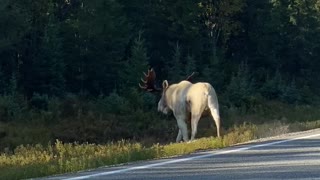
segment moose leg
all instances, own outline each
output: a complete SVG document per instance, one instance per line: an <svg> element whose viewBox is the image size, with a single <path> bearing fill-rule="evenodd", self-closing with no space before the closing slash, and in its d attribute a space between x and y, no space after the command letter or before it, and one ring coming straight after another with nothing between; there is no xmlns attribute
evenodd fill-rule
<svg viewBox="0 0 320 180"><path fill-rule="evenodd" d="M196 115L192 115L191 122L191 130L192 128L191 133L191 140L192 142L195 138L197 132L197 128L199 120L201 116L201 114L194 114Z"/></svg>
<svg viewBox="0 0 320 180"><path fill-rule="evenodd" d="M187 142L189 140L188 135L187 125L185 121L185 118L184 118L180 116L181 117L177 116L179 117L176 117L178 126L179 127L179 131L181 131L182 137L185 142ZM179 136L179 133L178 134Z"/></svg>
<svg viewBox="0 0 320 180"><path fill-rule="evenodd" d="M182 133L180 129L179 128L178 134L176 140L176 142L180 142L182 139Z"/></svg>

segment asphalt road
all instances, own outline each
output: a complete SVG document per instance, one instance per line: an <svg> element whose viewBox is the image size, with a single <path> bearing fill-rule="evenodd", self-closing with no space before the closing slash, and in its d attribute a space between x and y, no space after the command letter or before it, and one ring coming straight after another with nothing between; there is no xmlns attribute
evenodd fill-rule
<svg viewBox="0 0 320 180"><path fill-rule="evenodd" d="M260 140L249 143L213 151L199 152L191 155L167 159L139 162L121 166L111 167L105 167L73 174L68 174L49 177L44 179L64 179L69 180L92 179L102 179L123 180L128 179L139 180L144 179L148 180L177 179L189 179L193 180L204 179L246 179L316 179L320 179L320 128L314 130L289 134Z"/></svg>

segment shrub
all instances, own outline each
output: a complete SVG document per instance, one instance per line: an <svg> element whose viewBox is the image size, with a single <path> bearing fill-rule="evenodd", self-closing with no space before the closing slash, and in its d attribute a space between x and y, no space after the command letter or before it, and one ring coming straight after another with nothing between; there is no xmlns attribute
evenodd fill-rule
<svg viewBox="0 0 320 180"><path fill-rule="evenodd" d="M227 146L231 145L248 141L256 138L256 134L257 128L254 124L248 123L244 123L238 126L234 125L233 128L230 128L227 133L223 138L224 145Z"/></svg>
<svg viewBox="0 0 320 180"><path fill-rule="evenodd" d="M30 100L30 105L33 109L42 110L48 110L49 99L48 95L44 94L41 94L35 93Z"/></svg>
<svg viewBox="0 0 320 180"><path fill-rule="evenodd" d="M254 94L253 80L249 75L249 70L247 65L243 63L239 66L239 67L236 75L232 76L231 80L228 86L227 87L226 95L230 105L232 106L241 107L245 107L250 108L254 102L255 101Z"/></svg>
<svg viewBox="0 0 320 180"><path fill-rule="evenodd" d="M23 96L19 94L15 94L13 95L6 95L0 96L0 121L4 122L21 120L26 112L28 108L27 102Z"/></svg>
<svg viewBox="0 0 320 180"><path fill-rule="evenodd" d="M270 100L272 99L276 99L280 97L283 91L284 83L281 75L279 71L276 71L276 72L274 75L273 74L271 79L269 75L267 75L266 80L262 87L260 89L260 93L265 97Z"/></svg>
<svg viewBox="0 0 320 180"><path fill-rule="evenodd" d="M301 102L301 97L300 92L297 88L294 80L292 80L290 84L289 84L285 87L282 89L282 92L280 96L281 100L287 103L292 104L296 103Z"/></svg>
<svg viewBox="0 0 320 180"><path fill-rule="evenodd" d="M127 99L121 96L115 91L113 91L110 95L106 96L102 95L101 94L97 100L96 104L98 109L98 111L103 112L118 114L130 113L132 106L131 108L130 104Z"/></svg>

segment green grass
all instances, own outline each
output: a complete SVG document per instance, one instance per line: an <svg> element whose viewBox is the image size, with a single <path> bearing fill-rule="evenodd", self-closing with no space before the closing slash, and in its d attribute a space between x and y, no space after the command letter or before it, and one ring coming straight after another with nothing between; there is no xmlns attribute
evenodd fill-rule
<svg viewBox="0 0 320 180"><path fill-rule="evenodd" d="M50 126L44 126L40 123L26 125L10 123L8 124L0 123L0 134L6 134L1 140L2 147L8 147L0 156L0 179L21 179L46 176L94 168L102 166L114 165L124 163L136 161L162 158L188 154L202 150L217 149L249 141L258 138L274 136L286 133L317 128L320 128L320 112L317 107L301 106L288 106L284 104L276 102L270 102L261 107L255 109L244 114L238 109L230 109L223 114L224 117L222 126L227 129L222 129L223 137L219 138L211 137L216 134L213 121L209 118L202 119L199 123L199 131L197 140L189 143L175 143L161 142L148 136L147 139L142 139L137 142L123 140L105 144L81 143L66 143L59 140L47 143L51 139L49 134ZM88 121L75 122L80 127L91 127L92 123L89 119L87 124L82 124ZM173 128L166 136L174 137L177 130ZM162 129L167 121L152 127ZM103 129L106 124L98 124L91 129L98 127ZM70 124L63 124L67 129L70 128ZM56 127L56 131L61 131L61 128ZM66 134L70 136L71 132L67 131ZM32 144L37 141L40 144ZM17 147L16 144L24 144ZM161 134L162 140L164 135Z"/></svg>
<svg viewBox="0 0 320 180"><path fill-rule="evenodd" d="M32 146L28 145L24 146L22 145L16 148L13 153L4 153L0 155L0 169L1 179L20 179L45 176L62 173L72 172L108 165L112 165L135 161L162 158L192 153L201 150L222 148L228 146L252 140L258 137L264 137L272 135L276 135L293 131L311 129L320 127L320 121L311 121L313 122L298 123L286 125L279 122L257 125L246 123L230 128L222 138L207 137L201 138L189 143L172 143L164 145L157 144L147 147L143 146L139 143L132 143L124 140L103 145L93 144L64 143L58 140L52 145L43 146L37 145ZM267 135L261 132L269 132ZM268 131L273 130L272 133Z"/></svg>
<svg viewBox="0 0 320 180"><path fill-rule="evenodd" d="M165 145L155 144L149 147L142 146L140 143L132 143L125 140L103 145L92 144L64 143L58 140L52 145L45 146L40 145L30 146L20 146L15 149L14 153L10 154L2 154L0 157L0 170L1 178L6 179L18 179L45 176L55 174L77 171L107 165L111 165L142 160L161 158L187 154L200 150L220 148L233 144L229 142L229 134L221 138L208 137L206 138L201 138L195 141L188 143L172 143ZM250 130L251 127L245 125L241 128L245 131L243 136L246 136L246 132ZM245 138L234 141L239 142L250 139L251 138ZM243 132L237 132L241 134Z"/></svg>

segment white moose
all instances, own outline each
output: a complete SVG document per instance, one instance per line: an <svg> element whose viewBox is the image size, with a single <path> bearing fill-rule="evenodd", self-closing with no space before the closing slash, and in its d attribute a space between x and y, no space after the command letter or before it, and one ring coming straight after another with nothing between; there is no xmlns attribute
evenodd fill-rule
<svg viewBox="0 0 320 180"><path fill-rule="evenodd" d="M205 109L210 109L211 114L213 117L216 125L217 131L217 136L220 137L220 121L219 108L218 101L216 93L214 89L209 83L203 82L199 82L194 84L189 81L194 73L187 78L187 80L184 80L178 83L169 85L168 81L164 80L162 84L162 89L155 86L155 82L156 74L152 68L148 70L148 74L145 74L145 79L140 79L144 82L144 86L138 85L143 89L150 92L155 91L162 91L162 96L158 104L158 111L167 114L171 110L175 118L176 118L179 130L176 140L176 142L180 142L182 139L182 137L185 142L189 142L187 125L186 123L188 118L191 117L191 141L194 140L197 132L198 121L199 121Z"/></svg>

